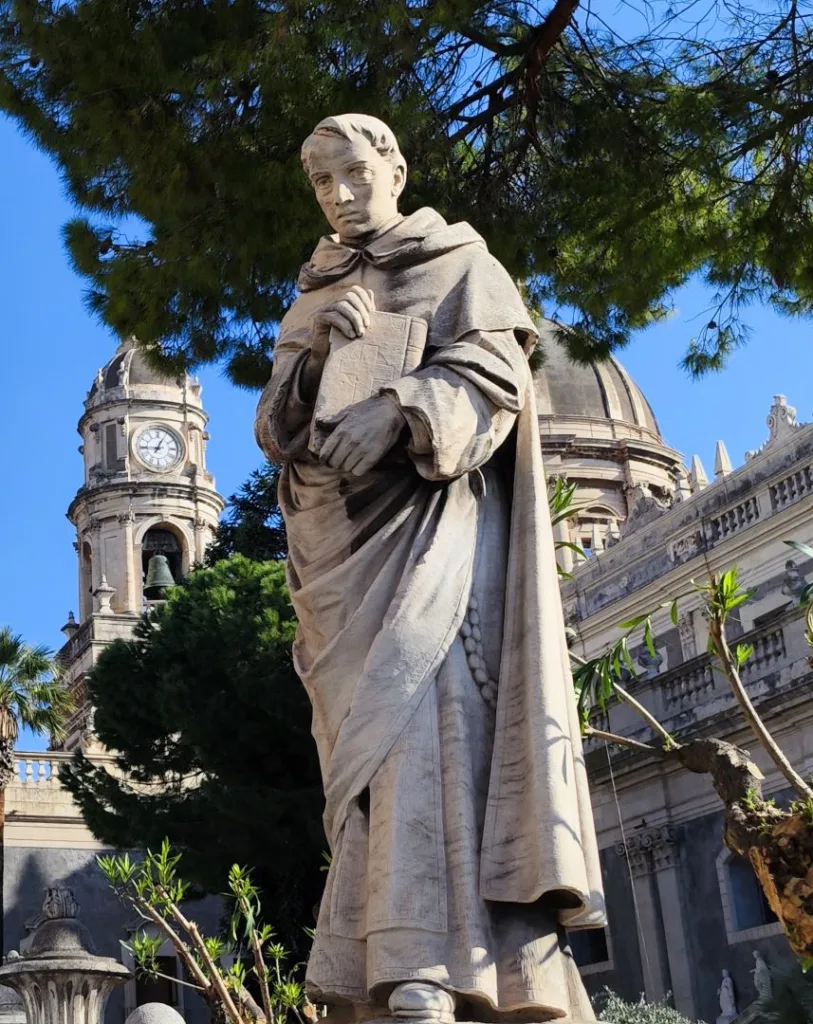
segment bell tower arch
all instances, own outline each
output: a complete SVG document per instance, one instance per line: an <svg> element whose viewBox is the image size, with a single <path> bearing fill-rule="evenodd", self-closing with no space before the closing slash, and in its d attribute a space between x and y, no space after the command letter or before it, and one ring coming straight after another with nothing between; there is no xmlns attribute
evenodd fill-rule
<svg viewBox="0 0 813 1024"><path fill-rule="evenodd" d="M86 399L78 427L84 464L84 479L66 514L76 529L79 594L77 619L72 612L63 630L68 639L59 654L78 705L62 745L65 749L92 744L92 710L85 699L84 680L102 649L115 638L129 639L142 612L203 559L225 505L206 466L207 417L201 401L201 384L187 376L175 380L163 377L150 366L133 338L122 342L110 362L98 372Z"/></svg>

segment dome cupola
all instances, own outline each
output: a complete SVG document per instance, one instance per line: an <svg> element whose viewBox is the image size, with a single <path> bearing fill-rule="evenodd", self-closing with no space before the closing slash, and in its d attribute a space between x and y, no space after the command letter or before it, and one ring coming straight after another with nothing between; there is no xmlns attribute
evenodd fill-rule
<svg viewBox="0 0 813 1024"><path fill-rule="evenodd" d="M562 524L562 539L574 542L590 553L601 549L643 517L650 518L672 503L685 485L686 473L681 455L665 443L648 400L621 364L612 358L591 364L574 363L559 340L560 325L548 320L538 326L545 361L534 375L542 449L549 478L561 477L577 485L577 504L581 510L570 524Z"/></svg>

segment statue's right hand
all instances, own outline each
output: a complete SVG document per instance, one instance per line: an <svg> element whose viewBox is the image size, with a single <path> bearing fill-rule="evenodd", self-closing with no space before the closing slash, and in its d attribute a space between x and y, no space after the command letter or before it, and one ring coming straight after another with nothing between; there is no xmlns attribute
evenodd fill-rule
<svg viewBox="0 0 813 1024"><path fill-rule="evenodd" d="M375 307L373 292L355 284L340 298L319 309L313 316L312 325L312 349L316 357L326 356L329 350L329 333L333 326L349 339L359 338L363 336L370 324L370 314Z"/></svg>

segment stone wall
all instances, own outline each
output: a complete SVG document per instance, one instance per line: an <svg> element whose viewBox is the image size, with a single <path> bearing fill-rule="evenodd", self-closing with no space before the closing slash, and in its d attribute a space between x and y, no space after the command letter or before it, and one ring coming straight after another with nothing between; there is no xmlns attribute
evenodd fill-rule
<svg viewBox="0 0 813 1024"><path fill-rule="evenodd" d="M42 908L45 889L58 884L71 889L79 903L82 921L90 930L98 954L115 958L131 966L129 955L122 947L138 924L136 912L119 902L96 863L97 856L108 851L89 833L71 796L59 784L58 767L69 755L56 753L18 754L18 779L8 787L6 795L7 815L3 888L5 903L5 951L22 947ZM105 1016L105 1024L123 1024L127 1013L136 1006L135 983L128 983L113 991ZM188 904L192 916L205 933L215 933L221 924L222 902L215 897ZM209 1014L204 1003L191 989L175 986L187 1024L208 1024ZM93 759L110 763L110 755L97 755Z"/></svg>

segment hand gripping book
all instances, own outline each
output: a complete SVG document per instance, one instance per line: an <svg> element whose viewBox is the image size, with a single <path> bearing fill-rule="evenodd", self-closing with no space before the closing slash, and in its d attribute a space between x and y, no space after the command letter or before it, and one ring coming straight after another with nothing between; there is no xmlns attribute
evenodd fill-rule
<svg viewBox="0 0 813 1024"><path fill-rule="evenodd" d="M370 314L370 325L362 338L348 339L336 327L330 330L330 352L325 362L314 407L309 448L317 456L331 431L349 407L379 393L383 387L413 371L420 365L428 334L427 321L417 317L374 310Z"/></svg>

